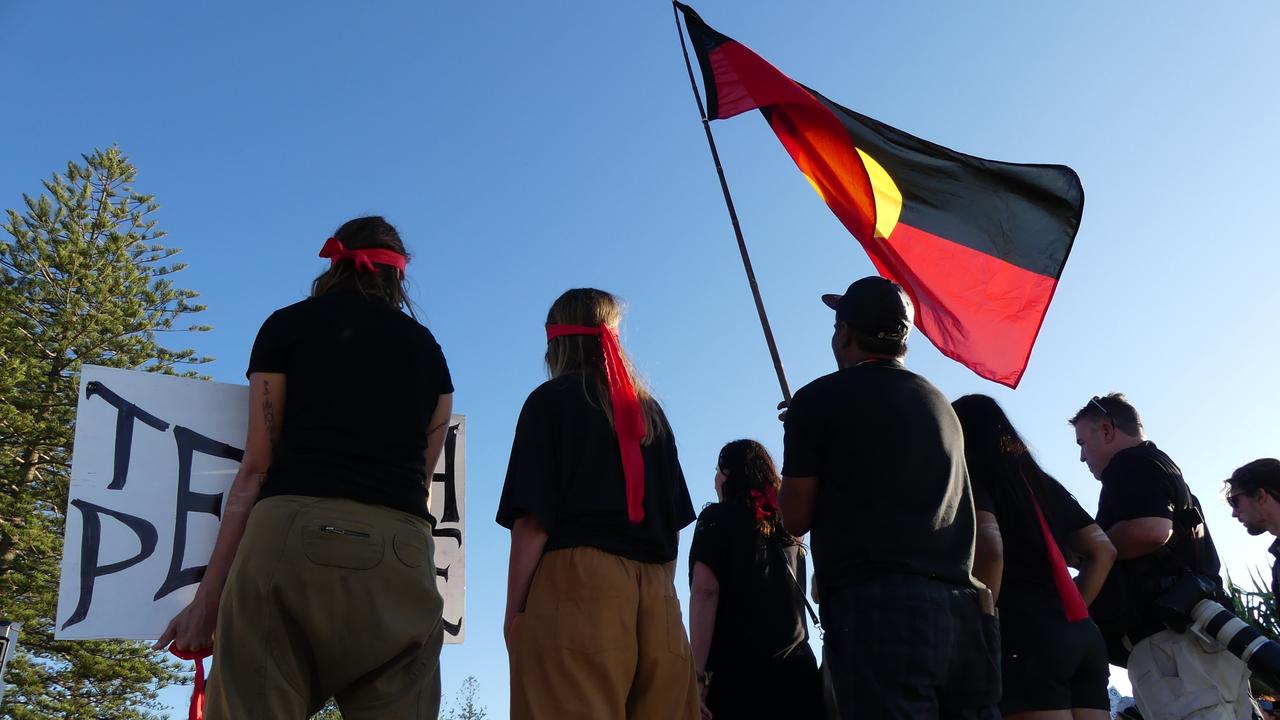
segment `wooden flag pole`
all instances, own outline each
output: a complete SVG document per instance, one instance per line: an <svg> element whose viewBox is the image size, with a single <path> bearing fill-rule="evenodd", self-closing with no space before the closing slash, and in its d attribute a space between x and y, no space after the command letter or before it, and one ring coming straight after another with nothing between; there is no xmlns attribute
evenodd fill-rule
<svg viewBox="0 0 1280 720"><path fill-rule="evenodd" d="M774 337L767 316L740 225L716 147L707 114L697 87L677 6L673 2L673 10L688 75L725 201L755 304L783 397L786 403L790 402L791 394Z"/></svg>

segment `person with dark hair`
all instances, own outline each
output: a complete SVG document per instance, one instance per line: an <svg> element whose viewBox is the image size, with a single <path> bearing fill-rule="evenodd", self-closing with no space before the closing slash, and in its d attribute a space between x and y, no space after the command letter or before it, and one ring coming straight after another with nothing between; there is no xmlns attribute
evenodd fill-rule
<svg viewBox="0 0 1280 720"><path fill-rule="evenodd" d="M1000 691L998 626L988 589L979 587L971 574L975 540L975 517L959 421L946 397L924 378L906 370L902 363L914 307L900 285L874 275L851 284L844 294L822 297L836 315L831 345L839 370L811 382L796 393L786 412L783 478L779 498L784 528L797 538L810 531L824 632L824 653L840 717L876 719L995 718Z"/></svg>
<svg viewBox="0 0 1280 720"><path fill-rule="evenodd" d="M815 657L810 647L803 587L806 575L803 545L782 527L777 505L777 493L781 481L771 456L759 442L744 439L727 443L719 453L715 478L717 502L705 506L698 519L690 551L690 631L694 660L704 711L717 720L749 718L819 718L822 714L821 681Z"/></svg>
<svg viewBox="0 0 1280 720"><path fill-rule="evenodd" d="M451 411L453 387L443 353L431 332L410 316L403 272L409 257L395 228L380 217L363 217L344 223L320 251L331 267L315 280L310 298L272 313L259 330L249 361L249 422L244 458L230 489L212 556L191 604L174 619L155 646L190 652L214 645L205 718L308 718L334 696L345 718L436 718L440 695L439 658L443 636L442 600L436 585L429 497L430 475L442 450Z"/></svg>
<svg viewBox="0 0 1280 720"><path fill-rule="evenodd" d="M1230 607L1220 576L1220 561L1199 504L1175 462L1145 437L1142 421L1134 406L1119 392L1092 398L1068 421L1074 428L1081 459L1102 485L1098 503L1097 521L1115 547L1118 559L1090 611L1107 641L1111 662L1127 669L1139 709L1147 720L1181 720L1185 718L1251 719L1253 711L1247 666L1218 643L1207 641L1195 633L1175 632L1162 622L1157 603L1160 592L1179 577L1196 574L1215 586L1215 600Z"/></svg>
<svg viewBox="0 0 1280 720"><path fill-rule="evenodd" d="M1073 496L1041 468L999 404L988 395L964 395L952 404L963 429L966 461L973 490L979 530L974 563L974 576L993 590L1000 611L1001 627L1003 694L999 709L1006 720L1105 720L1110 717L1109 674L1105 641L1086 610L1101 588L1117 554L1107 537ZM1077 558L1080 572L1074 583L1067 569L1066 556Z"/></svg>
<svg viewBox="0 0 1280 720"><path fill-rule="evenodd" d="M552 304L546 320L548 380L530 393L520 413L496 521L512 531L504 630L510 662L512 720L554 720L573 718L694 720L700 715L693 665L674 585L678 532L695 518L677 454L674 436L661 407L635 373L618 340L622 304L608 292L589 288L568 290Z"/></svg>
<svg viewBox="0 0 1280 720"><path fill-rule="evenodd" d="M1272 569L1272 591L1277 603L1277 612L1280 612L1280 460L1273 458L1263 458L1248 463L1235 470L1225 483L1227 492L1226 499L1232 510L1232 514L1246 529L1251 536L1269 533L1277 538L1269 547L1269 551L1277 560Z"/></svg>

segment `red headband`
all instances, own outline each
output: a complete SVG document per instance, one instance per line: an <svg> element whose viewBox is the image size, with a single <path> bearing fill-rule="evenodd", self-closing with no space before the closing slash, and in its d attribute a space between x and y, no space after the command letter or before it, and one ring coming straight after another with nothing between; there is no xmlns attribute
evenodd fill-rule
<svg viewBox="0 0 1280 720"><path fill-rule="evenodd" d="M643 504L645 481L641 442L645 434L645 424L634 385L623 360L616 331L604 324L597 327L549 324L546 328L548 342L558 337L572 335L594 335L600 338L611 402L614 427L618 440L624 475L628 517L631 523L640 523L644 518Z"/></svg>
<svg viewBox="0 0 1280 720"><path fill-rule="evenodd" d="M406 264L405 256L395 251L383 248L347 249L342 242L333 237L329 237L320 251L319 257L331 260L331 267L341 260L348 259L354 262L357 270L371 272L375 270L374 263L395 267L403 275Z"/></svg>

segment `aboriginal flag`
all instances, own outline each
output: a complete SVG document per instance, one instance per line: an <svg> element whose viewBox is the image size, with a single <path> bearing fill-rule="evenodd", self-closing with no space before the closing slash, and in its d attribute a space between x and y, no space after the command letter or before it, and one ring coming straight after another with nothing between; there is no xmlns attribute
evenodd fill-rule
<svg viewBox="0 0 1280 720"><path fill-rule="evenodd" d="M915 137L843 107L791 79L743 45L707 26L690 7L675 3L683 13L702 70L709 119L727 118L759 108L787 151L824 201L866 250L880 274L901 284L915 302L917 327L945 354L987 378L1014 388L1020 381L1080 224L1084 195L1078 175L1066 166L1005 163L969 156Z"/></svg>

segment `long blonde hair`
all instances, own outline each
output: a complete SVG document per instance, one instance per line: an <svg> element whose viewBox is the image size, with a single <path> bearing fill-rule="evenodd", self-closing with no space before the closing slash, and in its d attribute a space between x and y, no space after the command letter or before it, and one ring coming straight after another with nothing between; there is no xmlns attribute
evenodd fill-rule
<svg viewBox="0 0 1280 720"><path fill-rule="evenodd" d="M549 374L554 378L570 372L582 372L584 391L591 402L603 409L612 425L614 421L600 338L588 335L578 336L560 336L548 342L545 359ZM557 324L596 327L603 324L617 332L622 316L622 304L613 294L593 288L575 288L565 292L552 304L547 317L547 325ZM659 406L635 370L630 358L623 349L622 359L639 400L645 428L644 444L649 444L663 432Z"/></svg>

